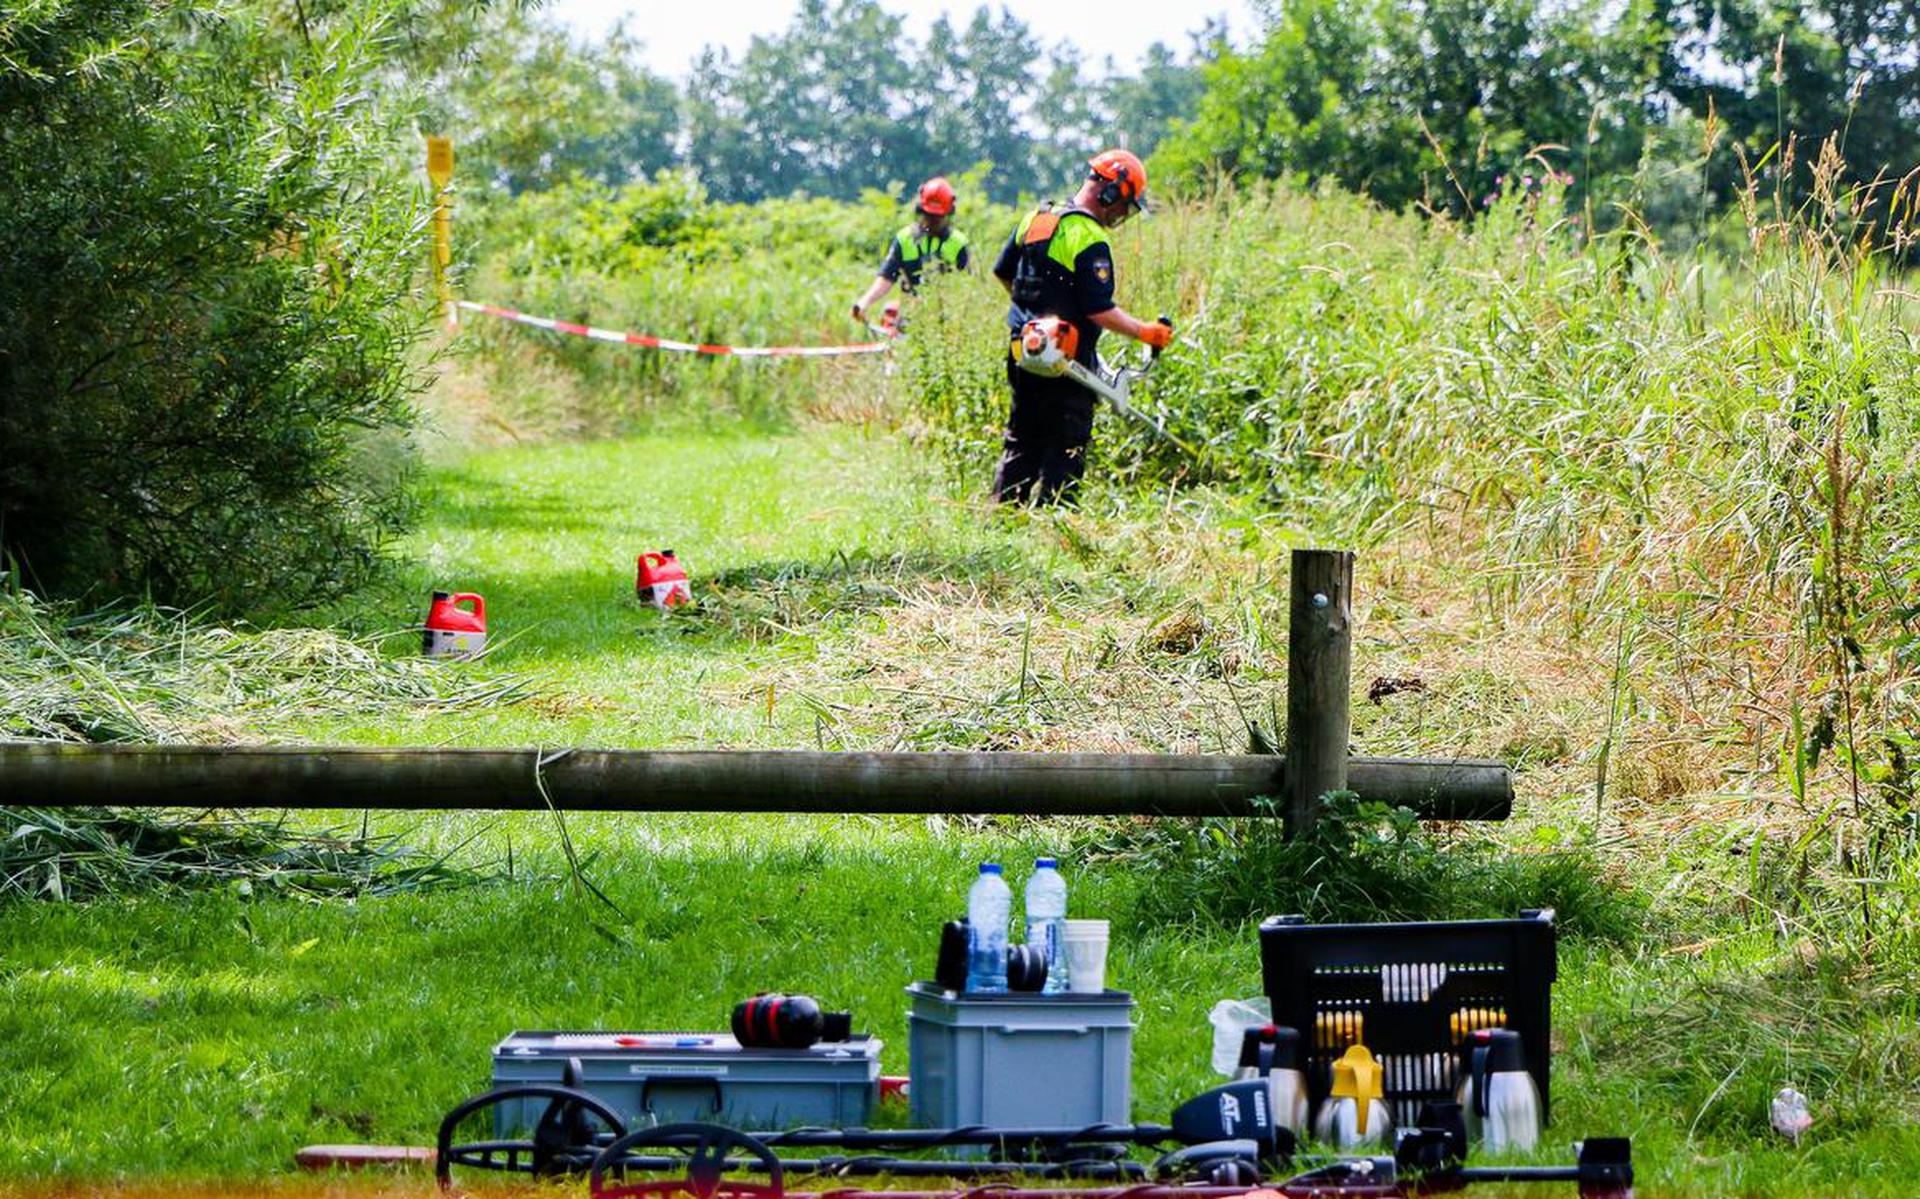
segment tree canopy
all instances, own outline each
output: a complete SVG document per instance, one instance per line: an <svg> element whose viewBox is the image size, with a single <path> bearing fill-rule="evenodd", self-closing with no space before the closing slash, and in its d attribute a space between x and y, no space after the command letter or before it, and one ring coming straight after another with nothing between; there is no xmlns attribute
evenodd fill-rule
<svg viewBox="0 0 1920 1199"><path fill-rule="evenodd" d="M1163 146L1157 163L1174 177L1197 183L1216 173L1339 183L1396 207L1418 202L1434 209L1471 213L1522 171L1565 173L1579 194L1655 174L1692 171L1704 174L1707 196L1724 198L1746 183L1746 171L1772 172L1794 194L1805 195L1819 146L1832 138L1855 183L1902 176L1920 166L1920 9L1912 0L1585 0L1549 5L1513 0L1273 0L1264 34L1245 50L1228 49L1200 67L1202 90L1194 115Z"/></svg>
<svg viewBox="0 0 1920 1199"><path fill-rule="evenodd" d="M643 177L667 165L690 169L715 199L744 203L799 194L853 199L867 189L909 188L927 177L986 168L979 176L994 200L1068 186L1080 159L1106 145L1124 145L1144 155L1194 106L1201 91L1201 67L1224 45L1220 28L1202 25L1185 55L1158 43L1148 50L1138 73L1086 60L1069 46L1049 46L1019 17L983 6L960 18L941 15L921 41L878 0L804 0L787 28L756 37L737 55L709 48L696 62L683 90L644 69L624 32L597 46L511 12L497 15L466 68L451 77L443 116L495 184L509 191L546 186L572 174L608 183Z"/></svg>

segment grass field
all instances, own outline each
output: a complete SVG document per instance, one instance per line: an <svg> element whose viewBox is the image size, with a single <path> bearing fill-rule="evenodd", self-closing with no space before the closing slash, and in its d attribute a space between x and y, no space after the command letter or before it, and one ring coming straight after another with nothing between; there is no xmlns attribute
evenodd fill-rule
<svg viewBox="0 0 1920 1199"><path fill-rule="evenodd" d="M844 1005L887 1042L885 1069L905 1072L903 983L930 971L935 926L960 910L973 862L1066 852L1075 911L1116 919L1115 981L1139 996L1135 1113L1151 1119L1208 1082L1205 1011L1217 998L1258 993L1258 948L1245 919L1165 918L1154 892L1191 882L1180 863L1145 852L1152 829L1098 822L571 816L566 824L616 914L569 882L550 819L475 815L381 820L378 826L510 876L482 887L328 902L223 893L0 907L0 1171L11 1188L282 1179L298 1144L336 1140L422 1142L451 1103L486 1086L488 1047L512 1027L717 1025L734 999L763 988L803 989ZM436 468L408 574L330 616L369 635L405 626L431 584L485 593L499 650L487 663L448 667L481 678L522 677L535 694L508 706L226 710L209 694L199 738L255 731L278 739L434 744L1239 748L1251 719L1267 724L1284 675L1283 550L1303 532L1209 492L1154 502L1096 491L1079 515L998 515L947 497L897 436L837 425L710 434L484 451ZM1359 751L1494 753L1519 762L1522 815L1502 830L1440 833L1458 851L1491 834L1505 857L1536 859L1570 847L1652 919L1606 920L1607 903L1573 913L1556 992L1555 1143L1591 1132L1633 1135L1647 1195L1908 1194L1920 1150L1909 1094L1888 1092L1917 1052L1905 993L1753 923L1729 919L1712 891L1740 884L1706 827L1644 822L1658 782L1645 762L1622 768L1615 805L1595 817L1588 746L1605 733L1612 647L1568 645L1479 603L1473 577L1447 569L1442 541L1384 548L1361 559L1355 677L1420 675L1428 689L1356 707ZM632 601L632 554L665 543L693 567L701 611L668 619ZM1786 1080L1813 1094L1821 1122L1809 1145L1789 1150L1765 1134L1765 1097ZM1242 885L1284 901L1331 878L1262 879L1255 835L1223 825L1218 855Z"/></svg>

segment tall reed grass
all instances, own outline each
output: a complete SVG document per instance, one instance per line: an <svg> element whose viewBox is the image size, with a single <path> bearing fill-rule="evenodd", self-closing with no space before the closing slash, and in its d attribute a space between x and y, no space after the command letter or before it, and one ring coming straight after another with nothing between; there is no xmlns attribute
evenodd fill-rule
<svg viewBox="0 0 1920 1199"><path fill-rule="evenodd" d="M1741 886L1718 897L1801 938L1845 937L1866 949L1905 937L1916 894L1901 883L1915 843L1913 764L1920 712L1920 294L1899 265L1912 246L1913 181L1888 189L1907 225L1866 230L1854 215L1866 207L1828 151L1813 199L1789 211L1749 181L1743 257L1670 256L1635 222L1594 240L1553 189L1497 204L1473 225L1384 212L1348 195L1261 188L1224 191L1123 229L1116 246L1120 299L1138 314L1174 313L1180 340L1137 400L1198 451L1190 455L1120 420L1102 423L1093 471L1150 490L1189 486L1253 499L1315 537L1358 546L1423 546L1432 559L1473 577L1489 612L1591 652L1613 674L1615 717L1636 752L1613 754L1615 775L1657 746L1686 745L1679 783L1712 819L1680 832L1748 863ZM999 296L985 289L942 291L917 322L907 386L957 476L987 477L1006 405L997 352ZM1607 820L1609 737L1596 758L1591 819Z"/></svg>

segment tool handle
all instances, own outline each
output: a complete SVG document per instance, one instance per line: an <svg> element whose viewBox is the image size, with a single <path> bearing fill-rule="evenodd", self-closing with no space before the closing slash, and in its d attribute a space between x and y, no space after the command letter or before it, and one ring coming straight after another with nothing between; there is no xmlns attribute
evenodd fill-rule
<svg viewBox="0 0 1920 1199"><path fill-rule="evenodd" d="M1174 327L1169 314L1161 313L1156 321L1170 330ZM1149 363L1158 358L1161 352L1161 348L1156 346L1149 346Z"/></svg>
<svg viewBox="0 0 1920 1199"><path fill-rule="evenodd" d="M692 1077L676 1075L647 1076L641 1083L639 1094L639 1107L641 1112L659 1123L660 1119L653 1106L656 1091L703 1092L709 1100L708 1117L717 1117L723 1110L725 1105L721 1080L710 1077Z"/></svg>
<svg viewBox="0 0 1920 1199"><path fill-rule="evenodd" d="M1581 1181L1584 1176L1580 1166L1574 1165L1516 1166L1501 1166L1460 1167L1454 1176L1467 1183Z"/></svg>
<svg viewBox="0 0 1920 1199"><path fill-rule="evenodd" d="M1025 1034L1046 1034L1084 1036L1091 1032L1091 1027L1087 1025L1010 1025L999 1025L997 1031L1008 1035Z"/></svg>

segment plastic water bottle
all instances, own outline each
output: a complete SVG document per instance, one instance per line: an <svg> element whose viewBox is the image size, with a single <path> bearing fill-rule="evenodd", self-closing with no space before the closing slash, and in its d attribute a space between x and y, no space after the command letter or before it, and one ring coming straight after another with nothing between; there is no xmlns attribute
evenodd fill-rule
<svg viewBox="0 0 1920 1199"><path fill-rule="evenodd" d="M1063 993L1067 990L1066 963L1062 947L1062 937L1067 909L1067 886L1052 857L1036 858L1035 868L1026 885L1024 899L1027 942L1043 953L1047 963L1047 975L1043 994Z"/></svg>
<svg viewBox="0 0 1920 1199"><path fill-rule="evenodd" d="M1007 991L1007 952L1012 896L999 864L990 862L981 864L979 874L968 895L969 949L967 988L968 992L1003 993Z"/></svg>

